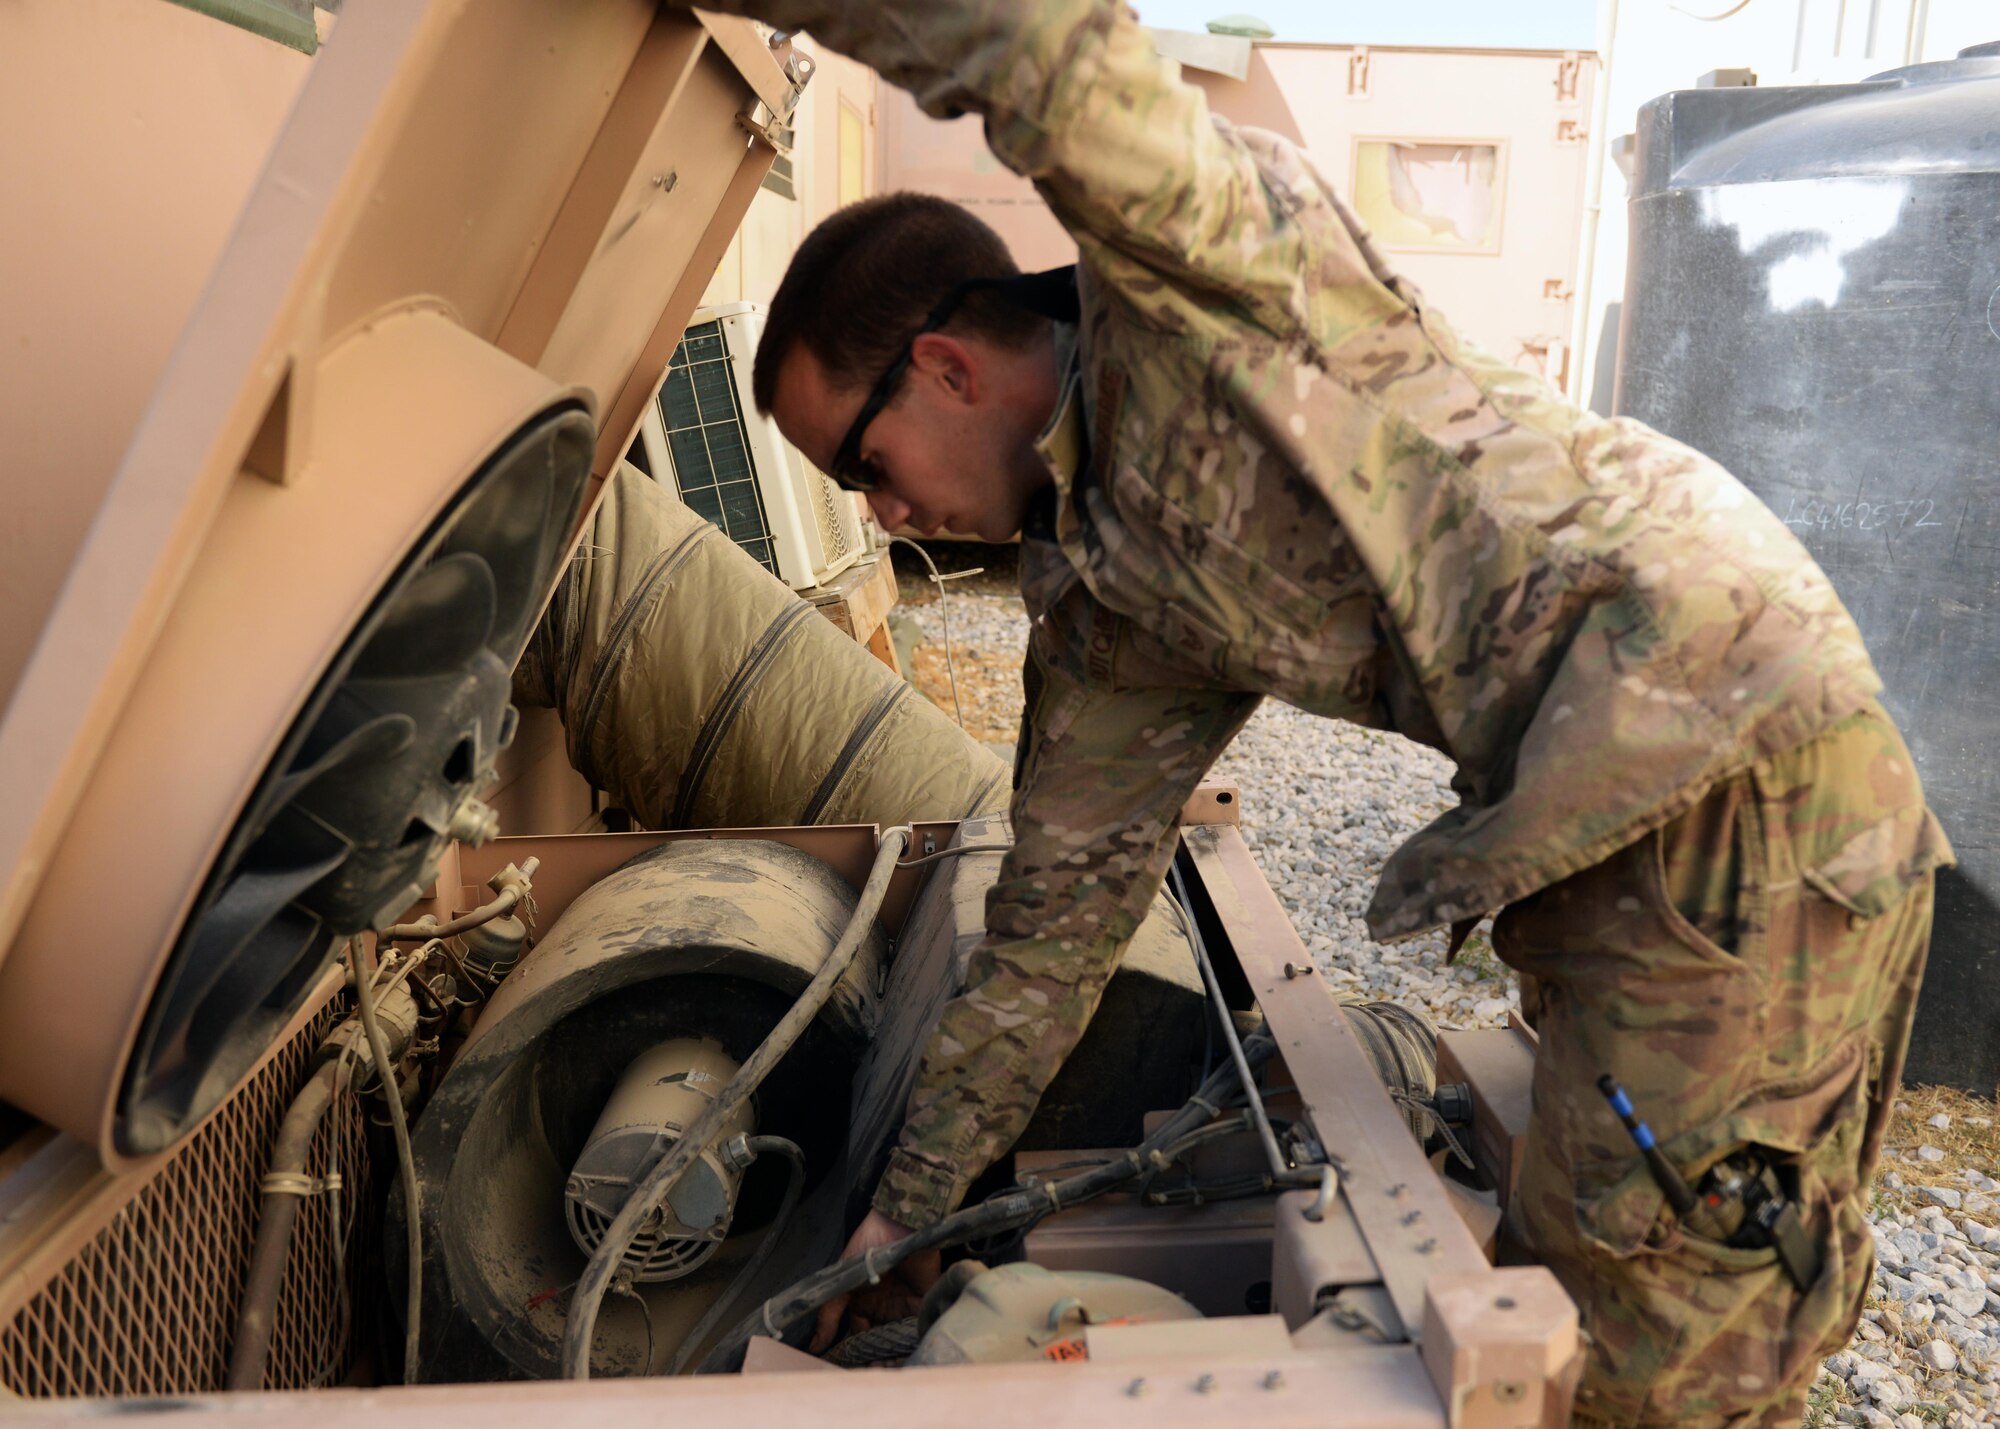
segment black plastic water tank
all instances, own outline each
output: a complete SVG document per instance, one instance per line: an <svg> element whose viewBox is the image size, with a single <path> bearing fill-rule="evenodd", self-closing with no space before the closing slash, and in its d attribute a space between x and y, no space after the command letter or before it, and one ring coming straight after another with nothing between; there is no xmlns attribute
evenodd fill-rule
<svg viewBox="0 0 2000 1429"><path fill-rule="evenodd" d="M1842 86L1684 91L1657 98L1640 111L1616 407L1720 460L1797 531L1854 613L1887 686L1884 701L1907 735L1933 806L1953 839L1962 864L1940 879L1937 924L1906 1075L1992 1094L2000 1072L2000 513L2000 43Z"/></svg>

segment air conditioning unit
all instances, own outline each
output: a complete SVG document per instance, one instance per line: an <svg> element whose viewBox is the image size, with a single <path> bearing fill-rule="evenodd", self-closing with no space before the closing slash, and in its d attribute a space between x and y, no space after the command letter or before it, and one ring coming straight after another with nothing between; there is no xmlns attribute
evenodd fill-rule
<svg viewBox="0 0 2000 1429"><path fill-rule="evenodd" d="M698 311L682 336L654 400L648 404L632 458L658 480L671 484L688 506L717 526L794 590L821 586L866 553L867 540L857 498L811 466L783 436L774 420L757 412L751 399L753 360L765 319L762 304L731 303Z"/></svg>

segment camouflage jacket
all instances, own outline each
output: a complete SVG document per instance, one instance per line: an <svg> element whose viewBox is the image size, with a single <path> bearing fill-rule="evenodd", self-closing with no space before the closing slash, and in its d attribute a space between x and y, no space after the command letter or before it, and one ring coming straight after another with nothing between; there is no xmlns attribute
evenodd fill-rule
<svg viewBox="0 0 2000 1429"><path fill-rule="evenodd" d="M980 111L995 155L1029 177L1080 244L1082 313L1075 383L1044 443L1056 484L1051 542L1028 542L1023 583L1035 621L1028 671L1028 739L1012 817L1017 841L988 900L988 937L933 1038L876 1206L905 1223L934 1221L1012 1141L1082 1028L1170 859L1177 808L1261 696L1407 734L1453 757L1461 802L1389 858L1368 916L1374 935L1391 939L1483 914L1606 858L1758 758L1801 745L1880 688L1855 628L1826 580L1790 531L1714 462L1631 421L1600 419L1470 346L1375 254L1360 224L1292 144L1213 120L1115 0L749 0L748 8L868 63L934 113Z"/></svg>

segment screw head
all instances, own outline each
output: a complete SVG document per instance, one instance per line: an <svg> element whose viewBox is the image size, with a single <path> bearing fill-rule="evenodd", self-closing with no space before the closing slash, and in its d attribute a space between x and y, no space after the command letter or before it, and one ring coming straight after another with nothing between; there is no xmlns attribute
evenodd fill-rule
<svg viewBox="0 0 2000 1429"><path fill-rule="evenodd" d="M1527 1386L1525 1382L1513 1380L1496 1380L1493 1385L1493 1391L1496 1401L1503 1404L1518 1404L1526 1398Z"/></svg>
<svg viewBox="0 0 2000 1429"><path fill-rule="evenodd" d="M1210 1374L1202 1374L1193 1385L1195 1392L1205 1395L1214 1394L1216 1387L1214 1376Z"/></svg>
<svg viewBox="0 0 2000 1429"><path fill-rule="evenodd" d="M1136 1398L1143 1397L1147 1389L1146 1379L1142 1377L1133 1379L1126 1387L1125 1394L1129 1397Z"/></svg>
<svg viewBox="0 0 2000 1429"><path fill-rule="evenodd" d="M1285 1383L1282 1371L1273 1369L1264 1376L1261 1383L1263 1388L1268 1391L1275 1391L1283 1388Z"/></svg>

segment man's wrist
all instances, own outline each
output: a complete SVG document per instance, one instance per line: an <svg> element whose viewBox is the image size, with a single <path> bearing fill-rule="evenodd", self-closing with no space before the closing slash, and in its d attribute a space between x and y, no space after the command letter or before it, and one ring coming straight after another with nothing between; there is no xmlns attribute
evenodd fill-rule
<svg viewBox="0 0 2000 1429"><path fill-rule="evenodd" d="M913 1155L899 1146L892 1153L873 1200L873 1209L889 1219L913 1230L929 1226L941 1220L955 1208L958 1193L956 1172Z"/></svg>

